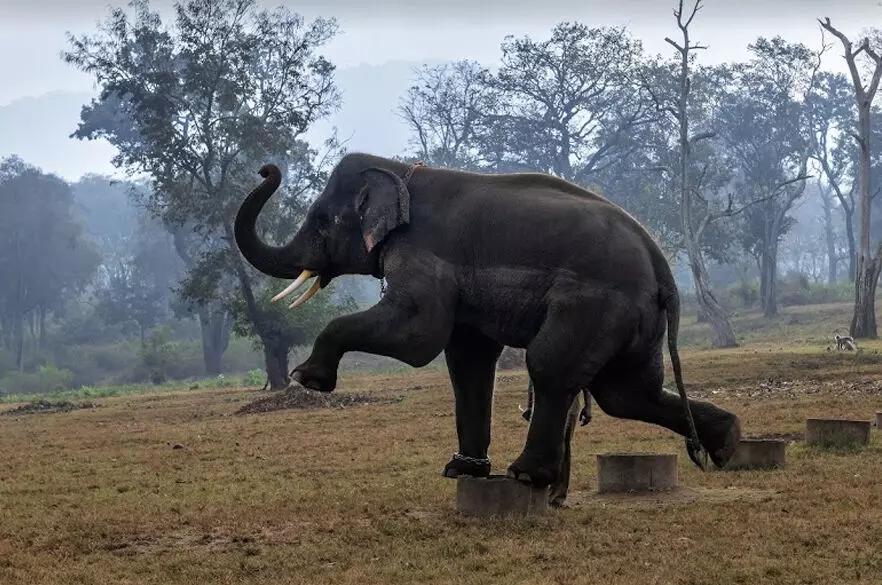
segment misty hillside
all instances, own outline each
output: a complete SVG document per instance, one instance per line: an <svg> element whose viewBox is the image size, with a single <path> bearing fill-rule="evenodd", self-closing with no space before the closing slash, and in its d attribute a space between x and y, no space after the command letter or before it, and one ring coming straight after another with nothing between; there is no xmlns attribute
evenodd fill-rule
<svg viewBox="0 0 882 585"><path fill-rule="evenodd" d="M49 172L55 172L69 179L76 179L88 172L112 172L108 162L115 152L104 142L83 142L68 137L76 128L81 107L90 101L92 95L86 92L55 91L38 96L20 99L0 108L0 157L14 153ZM328 135L334 125L349 150L364 150L386 155L399 154L407 145L408 131L394 111L398 101L412 83L412 69L420 63L404 61L391 61L379 66L366 65L338 70L336 77L344 99L341 109L332 120L317 124L309 133L310 138L317 141Z"/></svg>
<svg viewBox="0 0 882 585"><path fill-rule="evenodd" d="M89 93L81 92L55 91L38 96L20 99L0 108L0 156L16 154L49 172L55 172L72 179L92 171L109 169L109 161L115 150L104 142L81 142L68 137L76 130L81 107L93 97Z"/></svg>

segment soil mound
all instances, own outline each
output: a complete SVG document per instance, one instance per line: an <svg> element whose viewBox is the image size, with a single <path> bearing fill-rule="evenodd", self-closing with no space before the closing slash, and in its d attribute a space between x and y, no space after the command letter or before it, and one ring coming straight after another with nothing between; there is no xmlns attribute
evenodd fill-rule
<svg viewBox="0 0 882 585"><path fill-rule="evenodd" d="M0 412L0 414L5 415L40 414L69 412L82 409L96 408L98 405L88 402L82 403L73 403L66 401L52 402L43 399L8 410Z"/></svg>
<svg viewBox="0 0 882 585"><path fill-rule="evenodd" d="M285 410L300 410L320 408L345 408L368 404L400 402L404 397L392 398L384 398L354 393L325 393L302 388L290 388L251 402L237 410L235 414L246 414L261 413Z"/></svg>

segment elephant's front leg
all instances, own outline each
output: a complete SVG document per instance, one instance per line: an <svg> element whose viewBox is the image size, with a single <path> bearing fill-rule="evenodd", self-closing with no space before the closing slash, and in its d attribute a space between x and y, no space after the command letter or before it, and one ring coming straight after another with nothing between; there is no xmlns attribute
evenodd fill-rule
<svg viewBox="0 0 882 585"><path fill-rule="evenodd" d="M455 478L464 475L476 477L487 477L490 472L490 461L488 457L490 438L492 399L497 361L504 347L473 329L465 327L456 327L444 352L455 396L456 425L459 444L459 450L445 467L443 473L445 477Z"/></svg>
<svg viewBox="0 0 882 585"><path fill-rule="evenodd" d="M418 299L409 293L389 291L376 305L364 311L333 319L318 336L308 359L293 370L291 376L294 381L310 389L326 392L332 391L336 386L339 362L346 352L357 351L394 358L414 367L421 367L427 364L441 352L447 343L452 327L451 303L445 304L439 295Z"/></svg>

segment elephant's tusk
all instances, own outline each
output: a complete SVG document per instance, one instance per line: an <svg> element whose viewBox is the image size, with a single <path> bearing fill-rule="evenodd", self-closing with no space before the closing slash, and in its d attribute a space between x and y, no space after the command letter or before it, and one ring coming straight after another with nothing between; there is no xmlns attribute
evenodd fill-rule
<svg viewBox="0 0 882 585"><path fill-rule="evenodd" d="M282 291L272 298L272 302L275 302L293 293L309 279L314 274L308 270L303 270L297 279Z"/></svg>
<svg viewBox="0 0 882 585"><path fill-rule="evenodd" d="M321 282L319 278L316 278L312 285L297 299L289 305L289 309L293 309L309 300L310 298L316 294L320 288Z"/></svg>

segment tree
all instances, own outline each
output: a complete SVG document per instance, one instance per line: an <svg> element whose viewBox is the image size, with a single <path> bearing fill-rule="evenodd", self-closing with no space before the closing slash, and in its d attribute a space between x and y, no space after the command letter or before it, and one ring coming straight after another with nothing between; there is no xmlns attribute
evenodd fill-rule
<svg viewBox="0 0 882 585"><path fill-rule="evenodd" d="M735 184L738 203L751 206L741 215L745 228L744 246L757 258L761 276L760 297L765 317L777 315L777 291L778 251L781 240L793 224L789 214L794 204L805 192L808 161L811 154L809 132L809 110L806 106L820 62L820 57L801 44L789 44L780 37L767 39L761 37L748 47L753 56L749 62L735 65L732 90L727 93L722 111L720 128L728 150L739 170Z"/></svg>
<svg viewBox="0 0 882 585"><path fill-rule="evenodd" d="M65 61L94 76L101 87L101 96L83 109L76 137L86 139L105 138L120 150L113 163L131 172L147 173L153 186L147 201L150 209L170 225L193 230L202 245L188 270L187 290L197 292L200 307L229 298L224 286L232 281L263 344L272 388L285 387L289 381L272 367L276 340L253 292L256 275L247 268L233 241L232 220L245 192L254 184L255 172L263 162L275 162L291 174L306 173L319 182L321 165L316 151L303 147L302 135L316 122L330 114L339 105L339 94L333 82L334 66L315 52L336 34L336 22L319 18L308 24L297 14L281 7L271 12L258 10L256 0L191 0L175 3L175 27L165 28L158 14L150 11L148 0L133 0L134 22L120 9L115 9L94 35L77 38L69 36L72 49L64 54ZM219 267L230 269L226 278L217 278Z"/></svg>
<svg viewBox="0 0 882 585"><path fill-rule="evenodd" d="M813 90L808 99L810 109L812 156L819 166L821 173L838 201L844 219L848 249L848 276L851 282L855 282L856 242L854 233L855 193L858 182L858 153L850 133L856 116L851 82L843 75L819 71Z"/></svg>
<svg viewBox="0 0 882 585"><path fill-rule="evenodd" d="M90 173L83 176L71 185L76 207L83 220L85 230L99 246L102 256L106 259L114 256L116 252L125 247L137 229L138 219L138 210L132 203L129 196L131 190L138 187L135 183L114 180L110 177Z"/></svg>
<svg viewBox="0 0 882 585"><path fill-rule="evenodd" d="M590 28L582 24L565 22L554 26L550 39L538 42L528 38L506 37L502 45L501 65L497 73L488 79L496 94L496 106L486 119L493 132L485 134L483 150L496 170L527 170L547 172L581 185L589 183L594 175L621 162L640 148L640 140L635 135L657 117L636 80L642 63L642 46L622 28Z"/></svg>
<svg viewBox="0 0 882 585"><path fill-rule="evenodd" d="M494 95L488 84L489 72L474 61L464 60L431 67L424 65L417 73L416 84L411 87L403 97L398 109L400 115L412 132L411 145L414 149L415 157L431 165L454 168L475 169L479 166L480 154L477 143L482 129L482 123L494 107Z"/></svg>
<svg viewBox="0 0 882 585"><path fill-rule="evenodd" d="M14 156L0 161L0 326L3 344L14 352L16 364L20 372L24 370L25 344L25 322L30 317L36 317L40 346L45 342L45 324L48 313L58 308L70 297L80 292L92 278L100 260L97 250L84 236L81 226L74 215L74 202L70 185L55 175L46 174Z"/></svg>
<svg viewBox="0 0 882 585"><path fill-rule="evenodd" d="M871 108L882 77L882 56L871 47L869 38L865 36L856 48L846 36L832 25L829 17L818 21L823 28L838 38L844 48L844 55L852 81L858 116L856 131L852 133L859 147L860 205L860 239L856 257L855 307L850 329L851 336L855 338L877 338L875 307L875 293L882 266L882 241L878 244L875 254L870 253L870 214L872 198L876 195L871 190ZM865 84L861 76L857 59L862 55L866 55L872 72L869 82Z"/></svg>
<svg viewBox="0 0 882 585"><path fill-rule="evenodd" d="M268 379L272 382L273 376L287 376L288 353L296 346L305 344L316 337L329 319L356 310L357 306L352 297L346 297L338 304L330 294L316 295L310 302L298 307L297 313L293 312L283 305L272 303L270 299L287 284L281 281L268 279L256 292L255 302L260 308L262 315L259 329L249 317L249 310L243 298L237 296L234 300L234 330L238 335L251 338L267 347L262 340L266 338L274 339L267 352L268 366Z"/></svg>
<svg viewBox="0 0 882 585"><path fill-rule="evenodd" d="M147 331L169 318L172 292L174 287L182 276L183 268L181 261L176 257L171 236L157 220L142 211L138 214L136 227L130 239L124 243L110 261L105 262L107 281L96 293L98 312L106 324L113 325L120 324L125 325L134 324L141 342L145 344Z"/></svg>
<svg viewBox="0 0 882 585"><path fill-rule="evenodd" d="M696 1L690 14L686 17L682 0L680 0L674 14L683 39L681 43L665 38L678 54L676 61L666 66L654 66L644 80L644 87L649 91L658 110L667 115L660 123L664 129L668 124L677 141L671 151L676 153L677 171L674 175L679 197L680 225L683 242L694 283L700 312L711 324L713 348L736 347L735 336L727 315L713 291L702 248L702 240L708 227L725 217L731 217L744 210L734 208L731 195L726 206L721 208L702 193L709 173L719 173L713 184L718 187L726 177L718 175L726 169L719 156L706 142L717 135L710 128L692 135L689 124L696 118L710 127L714 115L707 109L714 103L713 92L720 84L720 75L726 75L725 69L705 70L702 77L693 74L690 67L694 59L694 51L706 49L704 45L694 44L690 41L689 27L701 6L700 0ZM708 162L695 168L696 152L703 149ZM700 93L694 98L694 81L705 82L698 84ZM706 191L715 194L718 189L712 188Z"/></svg>
<svg viewBox="0 0 882 585"><path fill-rule="evenodd" d="M833 189L827 184L819 180L817 189L822 211L822 218L825 248L827 256L827 284L832 285L838 282L839 278L838 266L843 259L849 261L849 270L852 266L853 250L854 245L853 234L848 231L846 235L847 247L844 254L840 251L839 240L834 220L835 202L833 195Z"/></svg>

